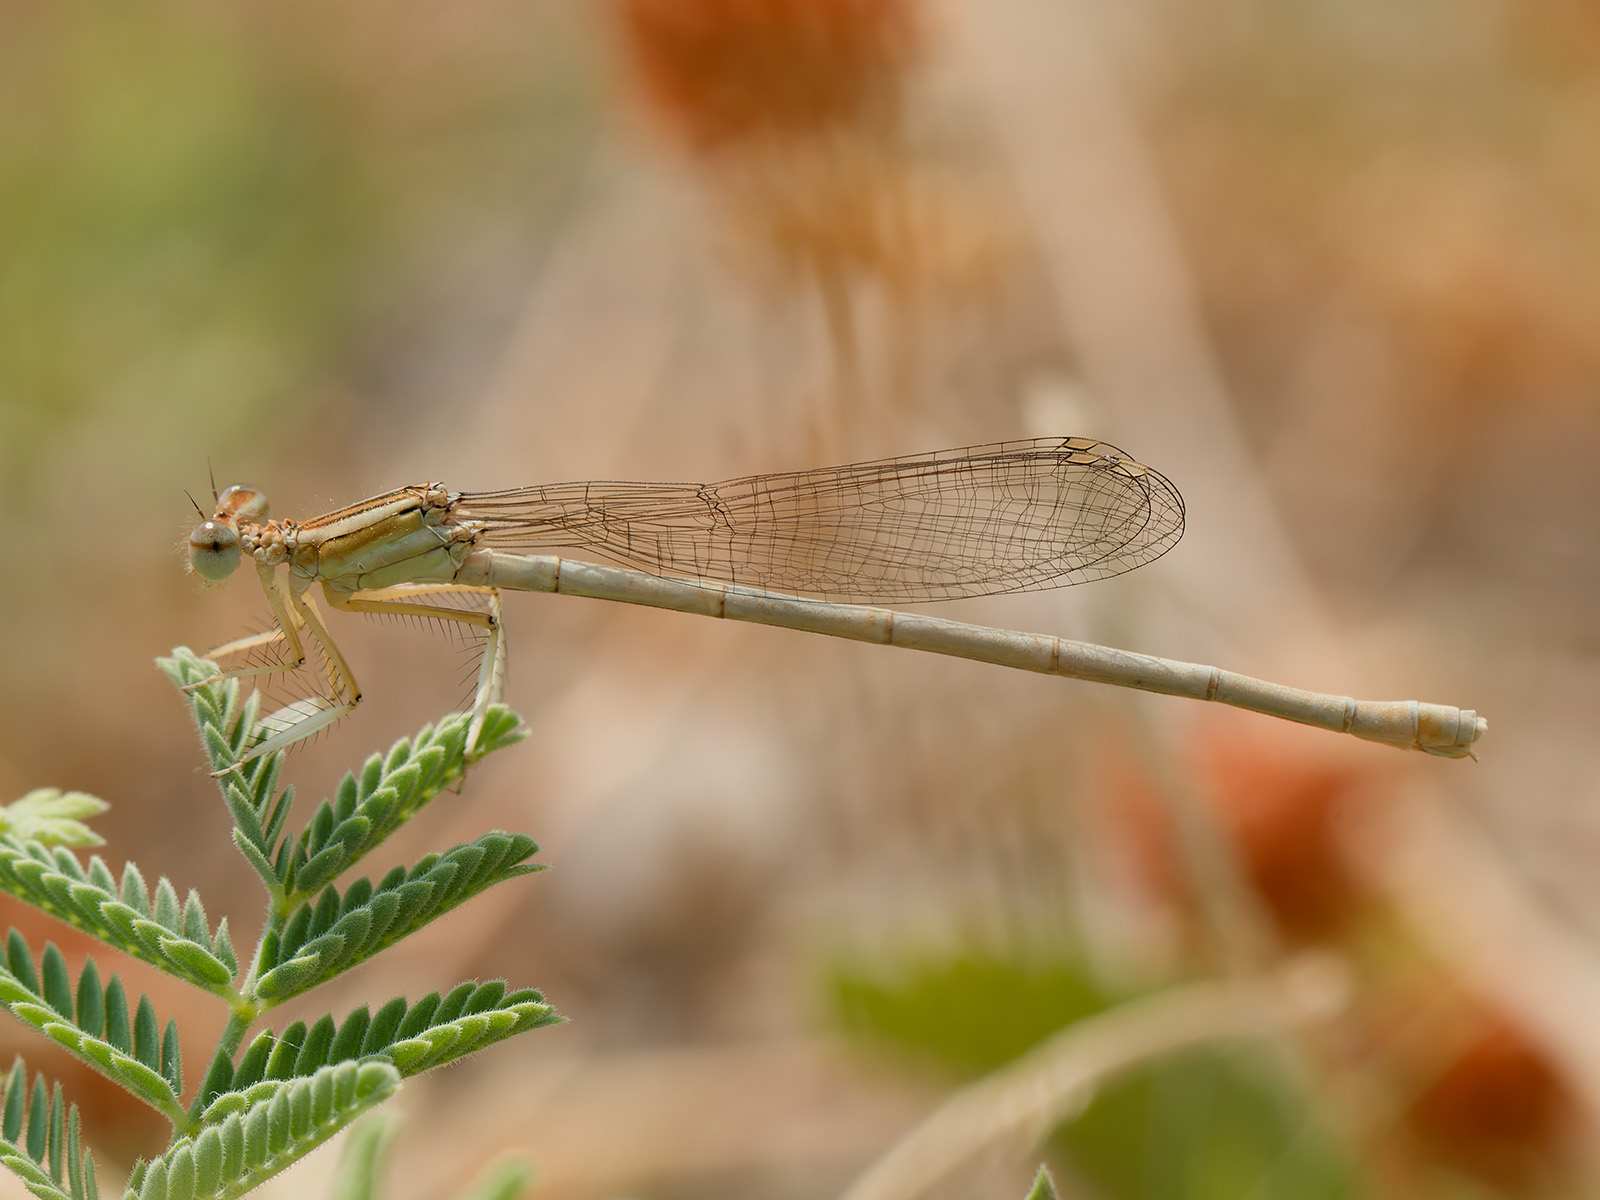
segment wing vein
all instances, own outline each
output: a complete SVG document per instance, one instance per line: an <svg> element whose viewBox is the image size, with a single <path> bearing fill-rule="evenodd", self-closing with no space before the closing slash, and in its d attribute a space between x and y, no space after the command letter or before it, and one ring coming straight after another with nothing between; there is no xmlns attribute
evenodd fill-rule
<svg viewBox="0 0 1600 1200"><path fill-rule="evenodd" d="M452 516L481 523L480 542L504 550L578 550L649 572L858 603L906 603L1057 587L1116 575L1153 561L1177 542L1183 532L1183 500L1169 480L1110 445L1081 438L1015 441L813 470L743 477L709 485L591 481L460 495Z"/></svg>

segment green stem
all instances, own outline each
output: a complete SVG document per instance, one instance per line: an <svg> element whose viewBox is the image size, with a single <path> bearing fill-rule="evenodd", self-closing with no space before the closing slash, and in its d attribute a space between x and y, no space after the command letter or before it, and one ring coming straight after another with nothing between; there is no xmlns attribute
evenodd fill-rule
<svg viewBox="0 0 1600 1200"><path fill-rule="evenodd" d="M216 1047L207 1062L215 1063L218 1053L225 1053L230 1060L236 1055L250 1027L266 1008L253 997L255 982L262 972L264 952L269 935L281 929L283 920L277 911L276 896L269 899L267 918L250 960L250 967L238 990L229 993L230 1016ZM192 1133L198 1129L198 1119L206 1100L203 1090L197 1093L189 1110L175 1126L185 1132Z"/></svg>
<svg viewBox="0 0 1600 1200"><path fill-rule="evenodd" d="M267 916L260 936L251 957L251 964L240 989L244 1001L248 1008L252 1020L263 1010L254 994L256 982L264 971L264 960L268 941L281 931L287 919L287 914L280 910L279 896L273 896L269 901Z"/></svg>
<svg viewBox="0 0 1600 1200"><path fill-rule="evenodd" d="M231 1061L243 1042L245 1035L259 1012L253 1005L236 1007L232 1012L216 1047L208 1060L208 1065L215 1062L219 1053L225 1053ZM197 1093L190 1107L181 1122L175 1122L175 1126L185 1133L192 1134L198 1132L200 1115L206 1105L207 1099L203 1087Z"/></svg>

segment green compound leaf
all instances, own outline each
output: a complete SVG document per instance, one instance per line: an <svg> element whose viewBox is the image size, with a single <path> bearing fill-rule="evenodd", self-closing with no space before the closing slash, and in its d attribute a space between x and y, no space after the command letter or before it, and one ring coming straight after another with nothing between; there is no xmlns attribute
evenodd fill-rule
<svg viewBox="0 0 1600 1200"><path fill-rule="evenodd" d="M214 937L207 934L203 907L194 891L180 908L170 881L160 880L154 901L136 865L126 863L120 883L97 854L83 865L70 850L0 834L0 889L128 954L214 994L231 996L230 983L239 968L223 923Z"/></svg>
<svg viewBox="0 0 1600 1200"><path fill-rule="evenodd" d="M27 1085L26 1069L22 1059L17 1057L4 1080L0 1108L0 1163L17 1175L32 1194L42 1200L98 1200L99 1195L92 1155L82 1149L78 1106L65 1106L59 1082L52 1090L41 1075L35 1077L31 1090Z"/></svg>
<svg viewBox="0 0 1600 1200"><path fill-rule="evenodd" d="M63 792L58 789L43 788L31 791L10 805L0 806L0 834L8 834L21 840L32 840L46 846L99 846L105 841L83 822L108 810L109 804L89 794L78 792Z"/></svg>
<svg viewBox="0 0 1600 1200"><path fill-rule="evenodd" d="M487 1046L520 1033L564 1021L534 988L506 994L503 980L480 984L462 983L441 999L436 992L420 1000L400 1021L391 1040L383 1047L363 1045L364 1053L384 1053L408 1077L469 1055Z"/></svg>
<svg viewBox="0 0 1600 1200"><path fill-rule="evenodd" d="M297 1020L277 1036L269 1029L254 1037L234 1069L221 1057L213 1061L202 1090L202 1103L212 1105L222 1096L243 1093L261 1082L304 1077L326 1066L383 1056L408 1077L466 1056L489 1045L527 1031L564 1021L534 988L507 993L505 981L463 982L443 997L436 991L409 1006L404 997L394 997L373 1014L364 1005L336 1026L331 1013L309 1026Z"/></svg>
<svg viewBox="0 0 1600 1200"><path fill-rule="evenodd" d="M266 970L256 983L255 996L274 1005L355 966L491 886L544 868L524 861L538 851L537 843L524 835L495 831L441 854L427 855L409 870L397 866L375 885L365 877L352 882L342 897L334 887L323 888L315 903L303 902L288 917Z"/></svg>
<svg viewBox="0 0 1600 1200"><path fill-rule="evenodd" d="M333 800L323 802L302 834L284 834L294 789L277 790L284 755L268 755L232 770L255 739L253 731L259 711L255 696L242 701L239 680L216 680L216 666L181 647L158 665L181 688L199 684L186 695L213 770L229 772L218 779L234 821L234 843L273 894L282 896L283 911L310 897L372 850L438 794L458 782L474 762L525 737L517 715L501 705L490 706L476 746L465 747L471 714L455 714L396 743L386 756L371 755L359 774L347 774Z"/></svg>
<svg viewBox="0 0 1600 1200"><path fill-rule="evenodd" d="M359 774L346 774L332 800L323 802L284 859L290 902L307 899L374 849L442 791L456 783L471 765L490 753L516 743L526 736L518 716L502 705L490 706L476 746L469 753L465 745L471 714L455 714L419 731L415 737L397 741L386 756L371 755Z"/></svg>
<svg viewBox="0 0 1600 1200"><path fill-rule="evenodd" d="M48 944L37 972L22 936L12 929L6 941L6 965L0 968L0 1007L46 1035L87 1064L179 1124L187 1118L177 1096L181 1089L181 1067L177 1058L175 1026L169 1025L171 1051L163 1062L159 1039L154 1036L155 1014L148 997L141 996L131 1030L125 991L116 976L109 987L101 989L97 967L90 959L75 986L71 984L63 956L53 944Z"/></svg>
<svg viewBox="0 0 1600 1200"><path fill-rule="evenodd" d="M181 646L168 658L158 660L158 666L180 689L193 688L183 692L213 772L229 772L217 780L234 822L234 841L268 889L276 892L280 882L271 862L273 845L279 840L293 801L293 787L277 788L284 757L281 753L261 757L233 770L254 740L260 704L256 693L243 700L238 680L218 680L218 667Z"/></svg>
<svg viewBox="0 0 1600 1200"><path fill-rule="evenodd" d="M130 1177L124 1200L224 1200L243 1195L285 1169L394 1093L401 1083L401 1075L390 1062L375 1060L326 1066L302 1078L262 1081L245 1090L226 1092L204 1110L199 1131L176 1142L161 1158L137 1165Z"/></svg>

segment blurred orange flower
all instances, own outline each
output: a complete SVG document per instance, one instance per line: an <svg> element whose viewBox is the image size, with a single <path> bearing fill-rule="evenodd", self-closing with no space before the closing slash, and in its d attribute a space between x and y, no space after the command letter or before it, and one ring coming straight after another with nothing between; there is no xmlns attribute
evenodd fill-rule
<svg viewBox="0 0 1600 1200"><path fill-rule="evenodd" d="M1577 1118L1577 1104L1564 1077L1546 1049L1508 1016L1474 1004L1459 1019L1432 1026L1431 1039L1452 1041L1442 1066L1437 1064L1405 1113L1405 1124L1433 1159L1496 1184L1516 1195L1528 1195L1556 1175Z"/></svg>
<svg viewBox="0 0 1600 1200"><path fill-rule="evenodd" d="M1521 1199L1565 1194L1580 1107L1555 1053L1531 1030L1436 967L1385 915L1383 900L1365 889L1344 825L1353 805L1394 801L1395 776L1361 754L1319 749L1295 732L1238 734L1226 721L1210 724L1178 766L1194 804L1229 846L1240 875L1285 944L1334 943L1356 971L1360 997L1338 1037L1327 1046L1400 1103L1394 1128L1402 1173L1440 1168L1476 1178ZM1142 872L1191 933L1195 883L1155 779L1135 760L1114 752L1107 762L1107 781Z"/></svg>
<svg viewBox="0 0 1600 1200"><path fill-rule="evenodd" d="M997 290L1007 257L1016 250L1011 234L996 217L991 197L980 187L949 172L920 167L860 145L840 142L811 148L787 147L726 183L733 216L777 266L797 275L823 265L849 278L874 280L895 292L979 296Z"/></svg>
<svg viewBox="0 0 1600 1200"><path fill-rule="evenodd" d="M925 31L910 0L615 0L616 27L630 74L665 133L694 152L693 166L721 208L716 216L757 276L813 294L831 359L832 387L816 390L812 454L854 453L912 411L926 377L924 323L992 296L1017 244L995 207L993 190L972 186L970 171L932 170L907 128L916 68L926 49Z"/></svg>
<svg viewBox="0 0 1600 1200"><path fill-rule="evenodd" d="M751 138L818 134L846 127L874 124L897 105L900 76L915 52L916 33L910 5L903 0L620 0L620 16L630 55L646 92L669 123L697 150L716 150Z"/></svg>
<svg viewBox="0 0 1600 1200"><path fill-rule="evenodd" d="M1267 735L1230 735L1219 726L1200 742L1184 767L1198 800L1230 845L1241 872L1281 936L1292 942L1318 941L1337 935L1362 906L1362 885L1345 856L1341 832L1346 806L1382 792L1383 776L1358 764L1360 757L1308 751L1293 730L1277 738ZM1138 858L1152 882L1167 896L1184 895L1185 873L1171 825L1156 800L1153 782L1125 766L1116 769L1116 789L1124 800Z"/></svg>

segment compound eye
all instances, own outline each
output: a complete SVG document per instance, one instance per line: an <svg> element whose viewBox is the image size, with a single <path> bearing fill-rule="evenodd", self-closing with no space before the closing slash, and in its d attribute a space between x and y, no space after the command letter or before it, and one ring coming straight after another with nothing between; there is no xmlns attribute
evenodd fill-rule
<svg viewBox="0 0 1600 1200"><path fill-rule="evenodd" d="M236 569L240 558L239 539L237 532L227 523L214 519L204 521L191 532L188 543L191 568L207 582L222 582Z"/></svg>
<svg viewBox="0 0 1600 1200"><path fill-rule="evenodd" d="M240 484L226 487L217 498L217 517L227 516L242 524L260 524L266 520L269 512L269 502L260 490L252 486Z"/></svg>

